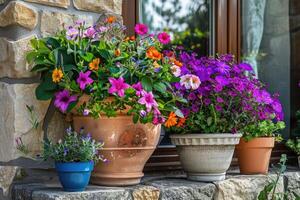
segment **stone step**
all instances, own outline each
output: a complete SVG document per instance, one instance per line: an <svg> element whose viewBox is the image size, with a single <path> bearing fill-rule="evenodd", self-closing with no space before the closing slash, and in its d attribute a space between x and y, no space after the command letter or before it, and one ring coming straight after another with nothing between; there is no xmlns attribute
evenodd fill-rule
<svg viewBox="0 0 300 200"><path fill-rule="evenodd" d="M158 200L206 200L210 199L219 200L247 200L256 199L258 194L271 179L275 179L276 175L271 173L268 176L264 175L243 175L229 174L226 180L213 183L205 183L190 181L179 175L166 177L152 176L146 176L140 185L125 187L109 187L90 185L85 192L64 192L58 183L43 183L17 184L13 187L12 196L12 200ZM277 188L277 192L287 192L291 200L295 199L294 193L300 196L300 171L294 171L292 172L287 172L281 177Z"/></svg>

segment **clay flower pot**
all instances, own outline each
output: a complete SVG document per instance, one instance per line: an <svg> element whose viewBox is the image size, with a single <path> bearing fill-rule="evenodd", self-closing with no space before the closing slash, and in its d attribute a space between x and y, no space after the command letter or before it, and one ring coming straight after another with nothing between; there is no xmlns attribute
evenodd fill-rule
<svg viewBox="0 0 300 200"><path fill-rule="evenodd" d="M239 143L239 140L242 135L240 134L176 134L170 136L172 143L176 145L176 148L179 154L181 163L184 170L187 174L187 178L191 180L207 182L220 181L225 179L225 175L231 163L235 147L235 145Z"/></svg>
<svg viewBox="0 0 300 200"><path fill-rule="evenodd" d="M161 125L156 126L152 124L139 124L141 123L134 124L132 121L132 116L123 115L119 113L118 117L112 117L110 118L103 116L97 119L87 116L73 116L73 121L74 129L77 131L82 128L87 132L91 133L93 139L104 141L104 147L101 151L101 153L108 161L108 163L100 163L96 165L91 178L91 182L98 185L117 186L121 186L138 184L143 176L143 169L145 164L155 149L158 143L160 135Z"/></svg>
<svg viewBox="0 0 300 200"><path fill-rule="evenodd" d="M241 139L239 144L237 146L236 151L237 155L241 174L266 174L268 173L269 163L271 155L272 149L274 147L275 139L274 137L262 137L260 138L255 138L247 142L243 139Z"/></svg>

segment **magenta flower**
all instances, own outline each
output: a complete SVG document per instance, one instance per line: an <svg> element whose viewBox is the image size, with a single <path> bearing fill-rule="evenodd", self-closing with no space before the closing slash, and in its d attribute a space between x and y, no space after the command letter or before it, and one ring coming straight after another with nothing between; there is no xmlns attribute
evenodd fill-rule
<svg viewBox="0 0 300 200"><path fill-rule="evenodd" d="M79 33L78 29L71 26L70 26L67 31L66 34L66 38L69 40L75 40Z"/></svg>
<svg viewBox="0 0 300 200"><path fill-rule="evenodd" d="M154 98L153 93L151 92L144 92L143 91L142 96L139 100L138 103L139 103L146 106L147 113L148 112L150 112L152 108L153 107L157 107L158 105Z"/></svg>
<svg viewBox="0 0 300 200"><path fill-rule="evenodd" d="M168 44L170 41L170 35L168 33L164 32L158 34L158 39L160 43L164 44Z"/></svg>
<svg viewBox="0 0 300 200"><path fill-rule="evenodd" d="M95 38L97 32L96 31L94 27L89 27L85 32L85 34L84 32L85 37L90 38L90 39Z"/></svg>
<svg viewBox="0 0 300 200"><path fill-rule="evenodd" d="M135 32L139 35L146 35L148 32L148 27L144 24L136 24L135 27Z"/></svg>
<svg viewBox="0 0 300 200"><path fill-rule="evenodd" d="M75 102L77 99L77 97L75 96L71 96L68 90L64 90L57 92L55 95L55 99L54 104L60 111L64 113L64 111L65 113L68 107L71 102Z"/></svg>
<svg viewBox="0 0 300 200"><path fill-rule="evenodd" d="M89 77L91 73L91 71L86 71L88 72L83 73L85 72L81 72L80 71L79 76L77 79L77 83L78 83L81 90L83 90L87 87L86 86L93 83L93 80Z"/></svg>
<svg viewBox="0 0 300 200"><path fill-rule="evenodd" d="M111 82L111 86L108 91L111 94L117 93L120 97L124 97L125 89L129 88L130 86L126 83L124 81L123 77L118 78L120 79L110 78L109 79L110 84Z"/></svg>
<svg viewBox="0 0 300 200"><path fill-rule="evenodd" d="M143 90L141 82L139 82L137 83L132 85L132 89L133 87L136 91L136 95L139 96L142 94Z"/></svg>

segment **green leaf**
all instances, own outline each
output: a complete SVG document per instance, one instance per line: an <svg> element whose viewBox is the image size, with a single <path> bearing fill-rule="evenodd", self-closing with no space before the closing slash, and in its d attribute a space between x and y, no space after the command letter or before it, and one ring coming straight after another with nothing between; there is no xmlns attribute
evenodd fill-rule
<svg viewBox="0 0 300 200"><path fill-rule="evenodd" d="M154 89L162 93L165 93L166 91L166 85L162 83L155 83L154 85Z"/></svg>
<svg viewBox="0 0 300 200"><path fill-rule="evenodd" d="M111 56L108 50L102 49L101 49L98 51L101 56L102 57L106 60L110 60L111 58Z"/></svg>
<svg viewBox="0 0 300 200"><path fill-rule="evenodd" d="M26 59L28 63L33 63L35 58L39 55L39 53L35 51L31 51L26 54Z"/></svg>
<svg viewBox="0 0 300 200"><path fill-rule="evenodd" d="M102 39L99 44L99 48L100 50L105 49L106 49L106 44Z"/></svg>
<svg viewBox="0 0 300 200"><path fill-rule="evenodd" d="M60 47L60 43L57 39L52 37L48 37L47 39L46 37L46 41L47 45L49 45L54 49L59 48Z"/></svg>
<svg viewBox="0 0 300 200"><path fill-rule="evenodd" d="M207 124L209 127L212 123L213 119L212 117L208 117L207 120Z"/></svg>
<svg viewBox="0 0 300 200"><path fill-rule="evenodd" d="M79 55L87 62L91 62L94 56L92 53L88 52L84 52L80 51Z"/></svg>
<svg viewBox="0 0 300 200"><path fill-rule="evenodd" d="M128 95L134 94L135 90L133 88L129 88L125 90L125 94Z"/></svg>
<svg viewBox="0 0 300 200"><path fill-rule="evenodd" d="M37 99L40 100L48 100L53 98L55 90L48 90L46 85L44 81L43 83L42 83L37 87L35 92L36 96Z"/></svg>
<svg viewBox="0 0 300 200"><path fill-rule="evenodd" d="M179 109L176 107L174 107L175 113L178 117L183 118L184 118L184 116L180 109Z"/></svg>
<svg viewBox="0 0 300 200"><path fill-rule="evenodd" d="M31 72L40 72L49 70L49 68L47 66L43 65L35 65L31 70Z"/></svg>
<svg viewBox="0 0 300 200"><path fill-rule="evenodd" d="M74 101L76 102L72 102L68 105L67 112L69 112L77 105L78 101Z"/></svg>
<svg viewBox="0 0 300 200"><path fill-rule="evenodd" d="M258 200L267 200L270 193L274 187L275 186L274 183L269 183L271 184L266 185L262 191L260 193L258 197Z"/></svg>
<svg viewBox="0 0 300 200"><path fill-rule="evenodd" d="M134 114L133 118L133 122L136 123L137 123L139 119L139 115L138 114Z"/></svg>
<svg viewBox="0 0 300 200"><path fill-rule="evenodd" d="M34 38L30 40L30 42L31 46L35 49L38 49L38 39L36 38Z"/></svg>
<svg viewBox="0 0 300 200"><path fill-rule="evenodd" d="M148 77L146 77L146 76L142 78L141 81L143 88L147 91L152 91L152 79Z"/></svg>
<svg viewBox="0 0 300 200"><path fill-rule="evenodd" d="M67 65L63 65L63 69L65 73L66 72L71 71L71 70L76 68L76 66L71 64L65 64Z"/></svg>

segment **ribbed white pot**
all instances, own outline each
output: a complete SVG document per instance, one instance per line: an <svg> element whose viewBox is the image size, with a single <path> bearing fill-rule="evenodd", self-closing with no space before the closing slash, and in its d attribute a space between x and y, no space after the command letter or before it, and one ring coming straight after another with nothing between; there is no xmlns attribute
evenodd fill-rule
<svg viewBox="0 0 300 200"><path fill-rule="evenodd" d="M224 180L226 172L228 169L231 163L235 147L235 145L239 143L240 138L243 134L176 134L170 136L172 142L176 147L180 157L180 160L184 170L186 171L188 179L197 181L210 182Z"/></svg>

